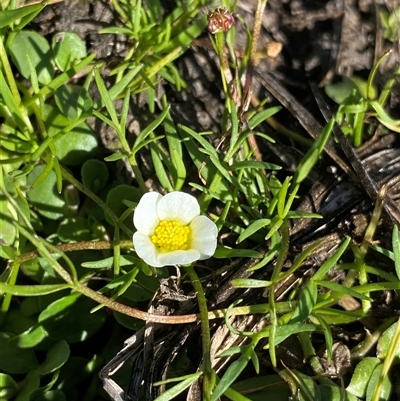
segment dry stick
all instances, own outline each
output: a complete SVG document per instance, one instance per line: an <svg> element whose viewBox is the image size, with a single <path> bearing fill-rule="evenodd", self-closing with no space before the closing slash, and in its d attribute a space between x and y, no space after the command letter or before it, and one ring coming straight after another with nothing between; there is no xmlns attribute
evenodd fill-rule
<svg viewBox="0 0 400 401"><path fill-rule="evenodd" d="M334 127L334 133L339 138L341 147L354 170L352 170L342 157L340 157L335 147L334 141L330 137L325 147L325 151L340 168L347 174L354 183L360 183L367 193L373 202L376 202L378 194L378 189L375 182L371 178L365 170L360 159L347 139L338 127ZM257 75L261 83L300 123L307 132L315 139L319 136L323 128L309 112L277 81L269 74L265 73L261 74L256 68L254 71ZM384 207L392 222L400 226L400 210L393 200L386 197ZM327 120L332 116L326 116L326 111L322 107L321 110Z"/></svg>
<svg viewBox="0 0 400 401"><path fill-rule="evenodd" d="M284 87L269 74L264 73L262 74L256 69L254 70L260 82L284 107L294 116L313 139L317 139L323 130L323 128L316 120L307 109L302 106ZM343 171L355 182L359 181L357 177L348 165L337 153L333 140L329 138L325 148L326 153L330 156L333 161L340 166Z"/></svg>
<svg viewBox="0 0 400 401"><path fill-rule="evenodd" d="M383 206L392 222L400 226L400 210L397 204L393 200L386 196L387 189L390 184L390 181L381 188L379 190L378 186L366 170L359 156L347 137L343 133L338 125L334 125L333 132L339 140L342 149L357 176L356 182L359 182L370 198L375 204L379 203L383 203ZM316 85L310 84L317 102L322 114L327 122L332 116L332 114L321 95Z"/></svg>

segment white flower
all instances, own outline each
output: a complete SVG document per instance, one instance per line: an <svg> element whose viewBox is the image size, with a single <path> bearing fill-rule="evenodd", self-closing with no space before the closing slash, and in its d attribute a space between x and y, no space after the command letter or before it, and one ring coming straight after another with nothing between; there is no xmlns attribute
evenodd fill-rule
<svg viewBox="0 0 400 401"><path fill-rule="evenodd" d="M135 210L133 222L137 230L133 236L133 241L137 255L150 265L156 267L179 264L186 264L209 258L214 254L217 244L217 237L218 231L215 223L205 216L200 216L200 208L196 198L186 193L176 191L163 196L156 192L146 193L141 199Z"/></svg>

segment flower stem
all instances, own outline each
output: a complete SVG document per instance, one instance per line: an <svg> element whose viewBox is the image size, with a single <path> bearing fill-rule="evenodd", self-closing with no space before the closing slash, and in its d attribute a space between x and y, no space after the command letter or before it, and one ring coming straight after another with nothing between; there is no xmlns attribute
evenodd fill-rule
<svg viewBox="0 0 400 401"><path fill-rule="evenodd" d="M228 87L230 83L231 83L233 79L231 71L229 67L229 63L227 54L226 50L225 33L223 32L217 32L215 35L215 41L218 54L220 63L220 67L223 85L225 93L228 93Z"/></svg>
<svg viewBox="0 0 400 401"><path fill-rule="evenodd" d="M212 370L210 354L210 350L211 344L209 322L207 302L203 288L200 282L199 278L192 265L185 268L186 269L196 293L199 307L202 337L203 359L203 400L207 401L210 400L211 391L212 391L211 385L212 381Z"/></svg>

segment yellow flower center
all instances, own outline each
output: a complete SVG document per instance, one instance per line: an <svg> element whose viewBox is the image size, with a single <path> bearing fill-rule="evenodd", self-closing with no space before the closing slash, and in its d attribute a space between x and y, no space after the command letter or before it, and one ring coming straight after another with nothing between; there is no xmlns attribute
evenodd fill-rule
<svg viewBox="0 0 400 401"><path fill-rule="evenodd" d="M178 250L185 250L188 248L188 244L190 235L190 230L188 226L182 226L178 221L172 220L162 220L156 228L153 235L151 237L151 241L155 244L159 251L164 253L173 251Z"/></svg>

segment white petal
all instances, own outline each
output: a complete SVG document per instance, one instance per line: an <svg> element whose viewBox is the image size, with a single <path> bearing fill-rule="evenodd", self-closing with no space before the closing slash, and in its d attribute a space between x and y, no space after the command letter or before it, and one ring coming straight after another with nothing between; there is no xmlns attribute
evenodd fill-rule
<svg viewBox="0 0 400 401"><path fill-rule="evenodd" d="M217 245L217 240L218 230L216 224L206 216L196 216L193 220L189 226L191 230L192 239L191 248L198 250L201 255L199 259L202 260L209 258L214 255Z"/></svg>
<svg viewBox="0 0 400 401"><path fill-rule="evenodd" d="M158 258L158 262L163 266L181 264L186 264L194 262L200 258L200 253L194 249L188 250L178 250L165 253L159 253Z"/></svg>
<svg viewBox="0 0 400 401"><path fill-rule="evenodd" d="M163 265L158 261L158 257L159 253L154 245L151 241L149 237L139 232L135 232L133 236L133 242L135 250L138 256L142 259L148 264L155 267L162 267Z"/></svg>
<svg viewBox="0 0 400 401"><path fill-rule="evenodd" d="M162 199L162 195L156 192L150 192L143 195L138 204L135 210L133 221L136 228L139 232L143 234L148 236L152 234L159 223L159 218L157 214L157 203Z"/></svg>
<svg viewBox="0 0 400 401"><path fill-rule="evenodd" d="M191 195L183 192L175 191L177 192L172 192L162 197L162 198L157 204L157 212L160 220L175 220L179 221L182 225L186 225L190 223L192 219L200 214L200 208L197 199Z"/></svg>

